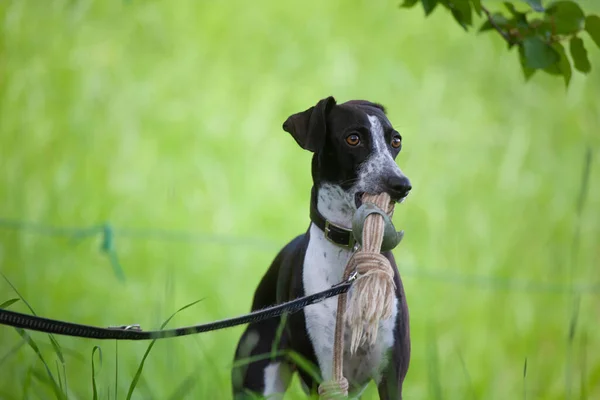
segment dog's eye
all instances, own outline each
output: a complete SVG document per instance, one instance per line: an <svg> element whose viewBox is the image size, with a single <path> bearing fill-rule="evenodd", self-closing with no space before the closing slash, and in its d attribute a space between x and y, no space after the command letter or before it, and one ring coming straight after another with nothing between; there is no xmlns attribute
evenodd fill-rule
<svg viewBox="0 0 600 400"><path fill-rule="evenodd" d="M402 141L400 137L399 136L395 136L392 140L391 145L393 148L399 148L401 145Z"/></svg>
<svg viewBox="0 0 600 400"><path fill-rule="evenodd" d="M359 144L360 143L360 139L358 135L354 134L350 134L352 135L347 136L346 141L350 146L355 146Z"/></svg>

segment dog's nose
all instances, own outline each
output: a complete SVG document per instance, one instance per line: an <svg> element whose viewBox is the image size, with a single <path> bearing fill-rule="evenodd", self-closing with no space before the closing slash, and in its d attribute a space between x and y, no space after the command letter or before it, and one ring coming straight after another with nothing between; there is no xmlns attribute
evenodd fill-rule
<svg viewBox="0 0 600 400"><path fill-rule="evenodd" d="M412 188L410 181L406 176L391 175L385 179L385 183L391 197L397 199L401 199L407 196L409 192Z"/></svg>

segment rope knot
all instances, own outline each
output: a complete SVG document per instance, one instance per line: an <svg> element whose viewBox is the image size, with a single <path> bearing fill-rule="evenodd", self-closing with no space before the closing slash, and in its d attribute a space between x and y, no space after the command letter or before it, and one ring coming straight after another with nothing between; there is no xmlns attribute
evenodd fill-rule
<svg viewBox="0 0 600 400"><path fill-rule="evenodd" d="M318 391L320 400L331 400L344 398L348 396L349 384L346 378L342 377L336 380L322 382L319 386Z"/></svg>
<svg viewBox="0 0 600 400"><path fill-rule="evenodd" d="M353 257L352 263L354 263L355 269L359 276L359 279L375 274L382 274L387 276L393 280L393 273L388 259L383 254L379 253L360 252L359 250Z"/></svg>

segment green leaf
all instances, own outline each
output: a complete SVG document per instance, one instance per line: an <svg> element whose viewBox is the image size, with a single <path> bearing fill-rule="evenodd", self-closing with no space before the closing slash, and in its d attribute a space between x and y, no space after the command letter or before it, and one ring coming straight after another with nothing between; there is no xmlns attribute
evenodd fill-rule
<svg viewBox="0 0 600 400"><path fill-rule="evenodd" d="M553 26L548 20L535 19L529 22L530 27L533 29L534 33L542 38L547 41L551 40L553 36Z"/></svg>
<svg viewBox="0 0 600 400"><path fill-rule="evenodd" d="M470 2L467 0L449 0L447 3L447 7L450 9L453 16L458 23L467 31L467 26L472 26L472 11Z"/></svg>
<svg viewBox="0 0 600 400"><path fill-rule="evenodd" d="M583 29L585 25L585 16L579 5L571 1L559 1L550 5L546 10L547 17L553 25L555 34L568 34L575 33Z"/></svg>
<svg viewBox="0 0 600 400"><path fill-rule="evenodd" d="M547 68L559 61L560 57L558 53L554 50L552 46L545 42L539 36L532 36L525 39L522 44L525 60L525 66L534 69L542 69Z"/></svg>
<svg viewBox="0 0 600 400"><path fill-rule="evenodd" d="M524 0L533 10L539 12L543 12L544 10L544 8L541 2L541 0Z"/></svg>
<svg viewBox="0 0 600 400"><path fill-rule="evenodd" d="M529 68L526 64L526 60L524 52L524 48L523 46L519 46L519 58L522 70L523 73L526 81L530 81L528 80L534 75L537 70L538 69Z"/></svg>
<svg viewBox="0 0 600 400"><path fill-rule="evenodd" d="M481 15L482 11L482 9L481 0L471 0L471 1L473 8L479 17Z"/></svg>
<svg viewBox="0 0 600 400"><path fill-rule="evenodd" d="M525 15L526 15L526 12L529 12L525 6L525 9L521 11L517 10L517 9L513 3L508 1L504 1L503 3L506 8L513 16L518 17Z"/></svg>
<svg viewBox="0 0 600 400"><path fill-rule="evenodd" d="M438 3L438 0L421 0L425 13L426 16L430 15L433 10L434 10Z"/></svg>
<svg viewBox="0 0 600 400"><path fill-rule="evenodd" d="M406 0L399 6L402 8L410 8L414 6L419 0Z"/></svg>
<svg viewBox="0 0 600 400"><path fill-rule="evenodd" d="M560 43L557 42L552 44L553 49L559 54L560 59L558 63L554 64L549 67L544 69L545 72L552 75L562 75L566 85L568 88L572 75L572 70L571 65L567 57L566 52L564 48Z"/></svg>
<svg viewBox="0 0 600 400"><path fill-rule="evenodd" d="M582 39L577 37L572 37L570 41L570 49L571 55L573 59L575 68L579 71L585 73L590 73L591 67L588 57L587 50L586 50Z"/></svg>
<svg viewBox="0 0 600 400"><path fill-rule="evenodd" d="M511 3L506 1L502 3L505 5L505 6L511 13L512 14L516 16L516 15L520 13L515 9L515 6Z"/></svg>
<svg viewBox="0 0 600 400"><path fill-rule="evenodd" d="M504 2L505 6L514 17L512 21L516 27L524 29L528 29L529 27L526 14L522 12L517 11L515 7L512 3L508 2Z"/></svg>
<svg viewBox="0 0 600 400"><path fill-rule="evenodd" d="M572 75L572 70L570 62L567 57L566 52L563 46L559 43L554 43L553 47L560 55L560 60L558 64L564 78L565 84L568 88Z"/></svg>
<svg viewBox="0 0 600 400"><path fill-rule="evenodd" d="M19 299L18 298L14 298L6 301L1 304L0 305L0 309L4 309L7 308L13 304L19 301Z"/></svg>
<svg viewBox="0 0 600 400"><path fill-rule="evenodd" d="M595 43L600 49L600 17L595 15L588 15L585 20L585 29Z"/></svg>

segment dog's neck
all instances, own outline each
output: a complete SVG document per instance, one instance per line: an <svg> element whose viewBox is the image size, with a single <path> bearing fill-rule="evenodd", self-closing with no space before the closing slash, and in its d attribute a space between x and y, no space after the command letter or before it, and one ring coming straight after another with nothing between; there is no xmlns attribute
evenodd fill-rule
<svg viewBox="0 0 600 400"><path fill-rule="evenodd" d="M340 186L332 184L321 184L317 189L317 208L321 215L331 222L339 226L350 229L352 226L352 218L356 210L353 203L354 198L341 188Z"/></svg>

